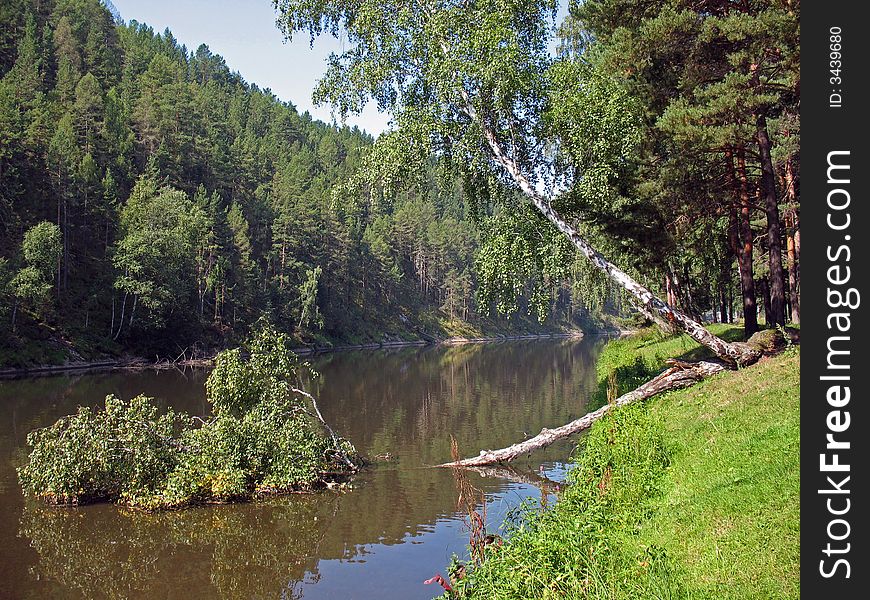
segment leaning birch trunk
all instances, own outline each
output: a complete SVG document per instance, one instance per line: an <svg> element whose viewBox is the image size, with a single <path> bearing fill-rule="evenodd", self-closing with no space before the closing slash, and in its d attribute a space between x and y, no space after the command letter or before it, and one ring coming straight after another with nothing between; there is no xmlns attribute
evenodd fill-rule
<svg viewBox="0 0 870 600"><path fill-rule="evenodd" d="M710 349L722 360L737 366L751 365L761 357L761 353L743 344L728 343L708 331L699 323L681 311L669 305L657 297L647 288L635 280L627 273L609 261L583 238L577 230L560 216L552 207L549 200L536 190L517 162L506 154L491 128L479 116L466 90L460 86L459 91L463 101L463 109L471 120L478 122L495 163L504 169L536 208L569 239L580 252L595 266L621 287L630 293L651 315L658 315L675 329L682 330L694 340ZM442 42L442 52L449 57L448 48Z"/></svg>
<svg viewBox="0 0 870 600"><path fill-rule="evenodd" d="M462 100L460 107L472 121L476 121L480 127L495 163L504 169L537 209L569 239L592 263L612 280L632 295L651 313L659 315L676 329L682 330L696 341L712 350L720 359L737 366L751 365L761 357L761 353L744 345L729 343L707 331L702 325L681 311L672 307L654 295L649 289L637 282L624 271L609 261L585 240L576 229L561 217L552 207L549 200L536 190L517 162L506 154L491 128L477 112L466 89L460 83L457 90ZM446 43L442 39L440 47L445 58L452 55Z"/></svg>
<svg viewBox="0 0 870 600"><path fill-rule="evenodd" d="M525 441L497 450L482 450L478 456L458 461L441 464L437 467L476 467L507 462L532 451L549 445L556 441L585 430L615 407L622 406L639 400L643 400L666 391L687 387L705 378L727 370L728 366L720 362L704 361L696 363L686 363L679 361L670 361L673 365L661 374L632 391L621 396L614 401L565 425L552 429L545 428L537 435Z"/></svg>
<svg viewBox="0 0 870 600"><path fill-rule="evenodd" d="M631 306L650 321L655 323L662 331L668 334L674 334L679 333L679 329L670 322L666 321L659 315L651 311L645 306L637 302L629 299Z"/></svg>
<svg viewBox="0 0 870 600"><path fill-rule="evenodd" d="M506 156L492 131L484 126L483 131L495 161L508 172L518 186L540 212L563 233L568 237L575 246L579 250L599 269L605 273L615 282L637 299L650 313L656 314L675 328L683 331L696 341L712 350L720 359L739 366L745 366L756 362L762 353L743 344L728 343L708 331L699 323L681 311L672 307L654 295L649 289L637 282L624 271L609 261L586 241L577 230L558 215L545 197L536 190L515 161Z"/></svg>

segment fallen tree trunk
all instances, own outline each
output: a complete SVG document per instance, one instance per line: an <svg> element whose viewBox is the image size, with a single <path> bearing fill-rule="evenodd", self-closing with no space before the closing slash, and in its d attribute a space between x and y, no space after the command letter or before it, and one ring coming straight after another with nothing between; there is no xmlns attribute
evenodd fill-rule
<svg viewBox="0 0 870 600"><path fill-rule="evenodd" d="M477 467L510 461L533 450L547 446L558 440L588 428L615 407L646 399L663 392L687 387L705 378L729 369L728 365L723 362L705 361L694 363L671 360L669 369L634 390L623 395L612 402L567 424L554 429L545 428L537 435L525 441L497 450L482 450L478 456L457 461L440 464L438 467Z"/></svg>

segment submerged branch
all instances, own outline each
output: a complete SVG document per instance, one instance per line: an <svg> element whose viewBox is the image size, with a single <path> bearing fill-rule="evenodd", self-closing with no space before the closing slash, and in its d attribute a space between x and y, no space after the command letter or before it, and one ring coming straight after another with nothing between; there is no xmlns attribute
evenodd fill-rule
<svg viewBox="0 0 870 600"><path fill-rule="evenodd" d="M562 484L543 475L532 470L522 470L510 465L500 464L472 467L467 468L476 472L483 477L492 477L509 480L517 483L521 483L537 487L543 491L550 491L557 490ZM453 466L452 462L449 466Z"/></svg>
<svg viewBox="0 0 870 600"><path fill-rule="evenodd" d="M309 399L316 414L317 418L327 431L333 443L336 456L340 458L349 469L353 472L359 470L359 466L354 462L342 448L342 440L336 434L323 417L320 411L316 400L313 395L303 390L293 387L291 390Z"/></svg>

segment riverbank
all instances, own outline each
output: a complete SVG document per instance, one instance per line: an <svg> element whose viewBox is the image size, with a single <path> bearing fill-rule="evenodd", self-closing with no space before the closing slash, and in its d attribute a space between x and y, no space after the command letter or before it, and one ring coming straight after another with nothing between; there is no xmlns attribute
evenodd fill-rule
<svg viewBox="0 0 870 600"><path fill-rule="evenodd" d="M132 335L113 340L92 330L67 330L55 324L30 320L20 323L16 331L0 332L0 378L22 377L120 367L143 368L208 365L210 360L223 349L239 346L245 340L244 328L200 327L186 332L184 336L167 335L157 339ZM543 323L522 312L509 317L475 316L469 320L449 317L438 311L427 311L415 316L396 314L370 322L353 322L336 329L288 331L299 355L343 350L374 349L449 343L488 342L501 340L545 338L549 336L575 335L579 331L590 333L617 333L626 327L636 327L636 319L605 316L594 318L584 315L571 319L554 317Z"/></svg>
<svg viewBox="0 0 870 600"><path fill-rule="evenodd" d="M101 371L124 370L193 368L210 367L213 363L213 356L203 358L149 361L143 358L131 357L113 360L75 361L60 365L38 365L33 367L7 368L0 369L0 379L8 379ZM293 348L294 353L301 355L309 355L358 350L392 349L444 345L455 345L541 339L577 339L584 336L584 332L579 330L562 332L474 337L457 336L441 339L433 338L401 341L389 340L380 343L346 344L330 346L301 346ZM622 330L602 331L601 334L615 334L626 333Z"/></svg>
<svg viewBox="0 0 870 600"><path fill-rule="evenodd" d="M554 508L544 513L530 509L509 529L506 543L492 548L486 561L457 585L461 596L471 598L626 598L797 598L799 588L799 348L794 347L740 371L723 373L693 387L614 411L594 426L575 455L570 484ZM685 336L661 339L648 333L610 343L598 363L599 390L612 386L611 371L621 392L671 356L696 358L701 351ZM733 328L718 326L716 333L726 337L737 335Z"/></svg>

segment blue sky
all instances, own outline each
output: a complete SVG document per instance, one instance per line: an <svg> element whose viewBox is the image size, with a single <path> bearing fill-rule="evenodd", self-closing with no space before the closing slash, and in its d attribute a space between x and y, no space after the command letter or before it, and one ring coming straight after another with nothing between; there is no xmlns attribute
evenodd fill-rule
<svg viewBox="0 0 870 600"><path fill-rule="evenodd" d="M311 100L312 91L317 80L325 70L326 60L331 52L341 52L342 40L327 36L316 39L312 50L307 36L301 36L285 44L282 35L275 25L275 15L270 0L111 0L125 21L135 20L149 25L160 33L168 26L176 38L192 51L205 42L213 52L222 55L231 70L238 71L246 81L271 90L282 100L293 102L300 112L309 111L315 118L329 122L333 120L329 106L315 107ZM357 125L375 136L387 128L389 116L379 112L371 102L360 115L348 117L347 124ZM560 21L565 12L566 1L561 1Z"/></svg>

